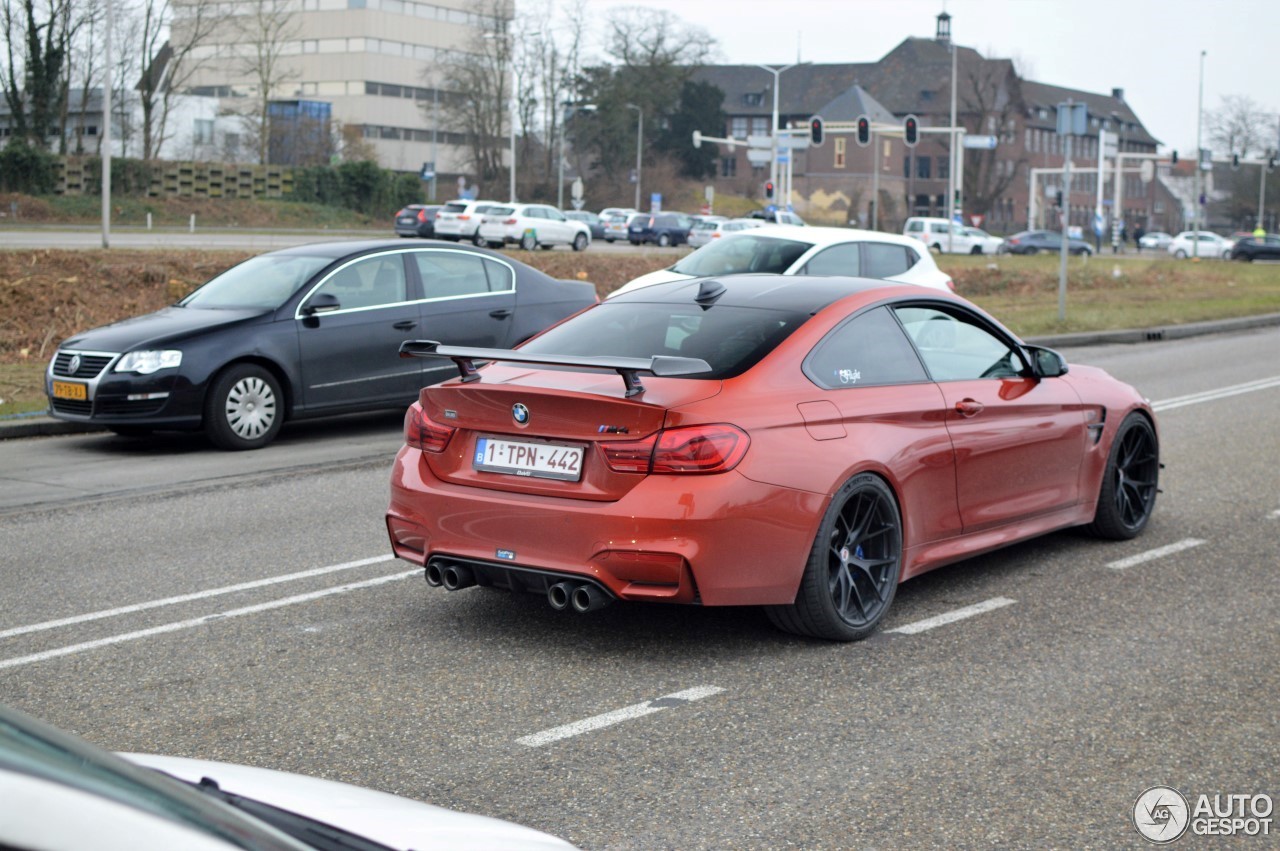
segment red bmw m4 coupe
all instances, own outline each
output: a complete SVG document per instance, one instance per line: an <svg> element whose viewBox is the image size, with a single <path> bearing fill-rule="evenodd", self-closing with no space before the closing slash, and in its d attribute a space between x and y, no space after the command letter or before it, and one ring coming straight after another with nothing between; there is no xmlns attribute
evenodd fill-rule
<svg viewBox="0 0 1280 851"><path fill-rule="evenodd" d="M764 606L776 626L799 635L855 641L874 631L891 605L899 583L928 570L1054 530L1077 526L1100 538L1125 539L1143 532L1155 505L1159 468L1157 421L1139 392L1096 368L1071 365L1052 350L1025 344L994 319L958 295L858 278L748 275L653 285L591 307L513 350L454 347L426 341L404 343L401 356L453 359L460 377L424 389L405 417L405 442L393 467L387 523L394 554L424 567L428 584L456 590L476 585L543 594L554 608L586 612L614 602Z"/></svg>

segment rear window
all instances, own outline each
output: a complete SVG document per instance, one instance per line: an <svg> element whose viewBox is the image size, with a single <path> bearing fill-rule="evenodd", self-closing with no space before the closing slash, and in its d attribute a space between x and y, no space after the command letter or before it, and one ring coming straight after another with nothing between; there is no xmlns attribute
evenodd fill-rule
<svg viewBox="0 0 1280 851"><path fill-rule="evenodd" d="M514 208L508 207L494 206L496 207L491 207L485 212L497 216L509 215L515 212Z"/></svg>
<svg viewBox="0 0 1280 851"><path fill-rule="evenodd" d="M443 212L456 213L460 213L466 211L466 205L463 203L447 203L441 208Z"/></svg>
<svg viewBox="0 0 1280 851"><path fill-rule="evenodd" d="M546 354L648 358L657 355L701 358L712 367L712 372L688 377L698 379L730 378L742 373L761 360L810 317L806 313L725 306L715 306L707 310L692 304L614 302L601 304L555 327L523 346L521 351Z"/></svg>
<svg viewBox="0 0 1280 851"><path fill-rule="evenodd" d="M697 277L750 273L784 274L811 247L811 243L753 234L713 242L682 259L672 267L672 271Z"/></svg>

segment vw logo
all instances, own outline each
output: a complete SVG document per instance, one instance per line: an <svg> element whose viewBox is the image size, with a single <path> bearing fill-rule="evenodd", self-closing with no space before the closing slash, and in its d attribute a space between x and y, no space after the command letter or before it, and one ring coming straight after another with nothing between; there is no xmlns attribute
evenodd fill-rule
<svg viewBox="0 0 1280 851"><path fill-rule="evenodd" d="M523 425L528 423L530 416L528 408L523 403L515 403L512 408L512 413L514 421L518 424Z"/></svg>
<svg viewBox="0 0 1280 851"><path fill-rule="evenodd" d="M78 372L82 364L81 356L77 354L72 356L68 363L68 374L73 375Z"/></svg>

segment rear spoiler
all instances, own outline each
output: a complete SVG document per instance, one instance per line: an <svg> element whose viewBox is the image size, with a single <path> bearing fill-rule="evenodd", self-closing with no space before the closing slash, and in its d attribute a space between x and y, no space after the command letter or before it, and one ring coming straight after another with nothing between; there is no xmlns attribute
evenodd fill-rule
<svg viewBox="0 0 1280 851"><path fill-rule="evenodd" d="M638 376L642 372L661 377L692 375L711 372L711 366L703 359L657 355L646 358L595 356L576 356L528 353L515 350L450 346L434 341L404 341L399 348L400 357L434 357L451 359L459 369L460 377L465 384L481 379L475 361L497 361L537 365L572 366L616 371L623 380L626 387L625 397L630 397L645 392Z"/></svg>

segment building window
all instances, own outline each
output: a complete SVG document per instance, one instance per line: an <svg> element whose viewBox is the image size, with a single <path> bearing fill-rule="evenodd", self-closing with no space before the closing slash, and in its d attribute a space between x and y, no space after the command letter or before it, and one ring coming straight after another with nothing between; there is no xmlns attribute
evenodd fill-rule
<svg viewBox="0 0 1280 851"><path fill-rule="evenodd" d="M937 173L938 179L949 179L950 164L949 157L939 156L937 159Z"/></svg>
<svg viewBox="0 0 1280 851"><path fill-rule="evenodd" d="M769 119L764 117L751 118L751 135L769 135Z"/></svg>
<svg viewBox="0 0 1280 851"><path fill-rule="evenodd" d="M210 119L195 119L193 131L193 143L199 145L208 145L213 143L214 139L214 121Z"/></svg>
<svg viewBox="0 0 1280 851"><path fill-rule="evenodd" d="M725 157L721 159L721 176L725 178L731 178L736 176L736 157Z"/></svg>
<svg viewBox="0 0 1280 851"><path fill-rule="evenodd" d="M748 118L740 116L736 116L731 119L731 132L730 137L736 139L745 139L748 134Z"/></svg>
<svg viewBox="0 0 1280 851"><path fill-rule="evenodd" d="M762 105L763 101L763 93L748 93L743 95L743 105L749 107L758 107Z"/></svg>
<svg viewBox="0 0 1280 851"><path fill-rule="evenodd" d="M847 140L843 137L837 137L834 141L834 167L838 169L844 169L846 166L846 146Z"/></svg>
<svg viewBox="0 0 1280 851"><path fill-rule="evenodd" d="M930 179L931 175L931 164L932 158L927 156L921 156L916 159L916 177L920 179Z"/></svg>

